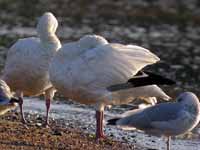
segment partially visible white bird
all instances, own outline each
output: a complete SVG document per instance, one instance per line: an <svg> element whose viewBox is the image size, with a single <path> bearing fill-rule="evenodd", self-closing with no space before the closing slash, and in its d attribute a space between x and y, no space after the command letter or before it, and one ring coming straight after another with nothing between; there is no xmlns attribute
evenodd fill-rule
<svg viewBox="0 0 200 150"><path fill-rule="evenodd" d="M131 78L140 70L144 67L151 64L155 63L160 60L159 58L148 50L144 48L138 46L132 45L128 45L116 44L108 43L107 40L100 36L94 35L86 35L78 41L66 44L57 52L50 65L50 79L55 88L64 95L69 98L78 102L85 104L96 104L96 117L97 121L96 136L98 138L104 137L103 130L103 118L104 106L108 105L126 103L132 101L134 97L143 96L144 91L140 91L140 95L133 91L138 89L136 88L130 88L128 93L127 90L122 90L113 92L108 90L108 87L114 85L118 84L125 83ZM151 93L147 92L145 96L150 97L154 97L156 93ZM129 94L124 94L124 92Z"/></svg>
<svg viewBox="0 0 200 150"><path fill-rule="evenodd" d="M132 101L133 99L138 98L143 100L152 105L155 105L157 102L157 98L159 98L163 100L168 101L171 99L161 88L156 85L149 85L145 86L142 86L131 88L125 90L121 90L113 92L112 93L112 99L115 99L114 104L115 105L126 104Z"/></svg>
<svg viewBox="0 0 200 150"><path fill-rule="evenodd" d="M15 109L17 106L19 101L15 98L13 96L8 85L5 83L6 82L0 79L0 115L2 115L9 111L10 110Z"/></svg>
<svg viewBox="0 0 200 150"><path fill-rule="evenodd" d="M49 74L48 72L49 68L49 64L52 58L61 46L61 44L55 33L58 26L57 20L53 14L47 11L39 20L37 26L37 30L38 38L34 37L27 38L23 39L20 39L9 49L5 66L3 73L2 79L5 80L12 90L16 92L20 100L20 110L22 118L22 122L24 123L26 122L24 118L22 105L23 103L23 95L30 96L36 96L45 93L47 113L46 116L46 120L45 124L48 125L48 115L50 106L50 102L54 95L55 91L49 79Z"/></svg>
<svg viewBox="0 0 200 150"><path fill-rule="evenodd" d="M157 98L159 98L167 101L171 99L161 88L156 85L154 85L155 83L158 84L163 85L161 84L166 84L170 85L175 84L175 82L171 80L156 74L150 72L144 71L139 71L137 74L127 81L128 82L112 85L108 87L107 88L108 91L112 92L112 98L115 99L115 105L120 104L124 104L128 103L133 100L131 99L138 98L143 99L143 100L152 105L155 105L157 102Z"/></svg>

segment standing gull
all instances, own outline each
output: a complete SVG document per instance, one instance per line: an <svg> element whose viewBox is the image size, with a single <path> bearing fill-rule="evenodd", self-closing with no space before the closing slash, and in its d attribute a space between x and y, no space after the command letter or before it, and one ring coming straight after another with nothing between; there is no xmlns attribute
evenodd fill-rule
<svg viewBox="0 0 200 150"><path fill-rule="evenodd" d="M55 88L61 93L65 96L71 99L84 104L96 104L96 121L97 125L96 130L96 138L104 138L103 129L103 118L104 106L108 105L119 104L127 103L131 101L135 98L144 95L139 95L135 92L136 95L130 93L133 91L138 89L136 88L130 88L128 93L127 90L120 90L121 95L117 91L113 92L108 89L111 85L121 84L126 82L135 75L136 75L139 70L148 65L155 63L160 60L159 58L148 50L139 46L108 43L108 41L102 37L97 35L87 35L83 37L78 41L66 44L58 51L56 55L53 59L50 65L50 79ZM147 92L145 96L148 97L155 97L154 93ZM125 92L129 94L122 94ZM141 90L139 93L143 93ZM147 83L144 85L148 85Z"/></svg>
<svg viewBox="0 0 200 150"><path fill-rule="evenodd" d="M57 28L58 24L57 20L52 13L46 12L39 20L37 26L37 30L38 38L34 37L27 38L23 39L20 39L9 49L5 66L3 73L2 79L5 80L12 90L15 91L20 100L19 104L23 123L27 123L24 117L22 103L23 105L23 95L30 96L36 96L45 93L46 105L47 112L46 115L46 120L45 125L48 125L48 115L50 106L50 102L54 95L55 91L49 79L49 75L48 70L50 61L57 51L61 46L60 42L55 33Z"/></svg>
<svg viewBox="0 0 200 150"><path fill-rule="evenodd" d="M200 105L199 100L196 95L190 92L184 92L177 98L176 102L163 103L143 109L136 110L127 112L120 117L109 120L108 121L108 125L117 125L121 127L133 127L140 130L144 131L148 134L160 136L160 135L164 135L168 137L167 148L167 150L170 150L170 140L171 136L174 136L186 133L188 131L190 131L199 123L200 119Z"/></svg>

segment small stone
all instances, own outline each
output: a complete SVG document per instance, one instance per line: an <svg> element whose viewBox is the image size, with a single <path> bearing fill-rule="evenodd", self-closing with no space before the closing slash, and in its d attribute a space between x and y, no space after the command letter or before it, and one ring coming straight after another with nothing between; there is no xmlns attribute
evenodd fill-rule
<svg viewBox="0 0 200 150"><path fill-rule="evenodd" d="M52 134L53 135L58 136L62 136L62 131L56 130L54 130Z"/></svg>
<svg viewBox="0 0 200 150"><path fill-rule="evenodd" d="M42 125L42 123L36 123L37 128L38 127L41 127Z"/></svg>

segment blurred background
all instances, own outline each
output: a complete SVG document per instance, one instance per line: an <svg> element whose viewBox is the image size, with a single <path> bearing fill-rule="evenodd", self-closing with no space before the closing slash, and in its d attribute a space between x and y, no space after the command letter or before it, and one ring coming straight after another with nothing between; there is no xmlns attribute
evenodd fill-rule
<svg viewBox="0 0 200 150"><path fill-rule="evenodd" d="M45 11L50 11L58 18L59 26L57 33L58 36L63 43L77 40L85 34L98 34L103 36L111 42L117 42L125 44L135 44L149 49L161 58L161 62L155 65L147 67L154 71L177 81L177 85L172 87L165 87L169 94L175 94L181 91L192 91L199 95L200 81L200 26L200 1L196 0L113 0L102 0L98 1L92 0L19 0L0 0L0 70L2 69L6 58L7 49L19 38L27 37L36 35L35 27L38 19Z"/></svg>

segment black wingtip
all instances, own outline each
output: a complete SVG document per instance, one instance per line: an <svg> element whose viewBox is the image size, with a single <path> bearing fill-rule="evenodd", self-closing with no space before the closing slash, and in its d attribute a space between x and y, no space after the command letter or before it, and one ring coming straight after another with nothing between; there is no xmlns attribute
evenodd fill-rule
<svg viewBox="0 0 200 150"><path fill-rule="evenodd" d="M149 76L156 79L156 77L159 81L160 79L160 82L167 85L172 85L177 83L173 80L160 75L154 73L149 71L144 71L144 73L145 73Z"/></svg>
<svg viewBox="0 0 200 150"><path fill-rule="evenodd" d="M112 118L114 119L110 119L107 121L107 125L116 125L116 122L121 118Z"/></svg>
<svg viewBox="0 0 200 150"><path fill-rule="evenodd" d="M107 86L107 90L111 92L115 92L116 91L128 89L138 87L150 85L173 85L177 83L175 81L170 79L154 73L147 71L139 71L134 77L130 79L125 83L118 84L109 86L108 88Z"/></svg>
<svg viewBox="0 0 200 150"><path fill-rule="evenodd" d="M132 87L137 87L141 86L150 85L156 84L157 85L172 85L177 83L175 81L170 79L154 73L147 71L142 72L147 75L145 76L141 76L140 78L140 74L138 77L134 77L128 80L128 83L130 83L134 86Z"/></svg>

